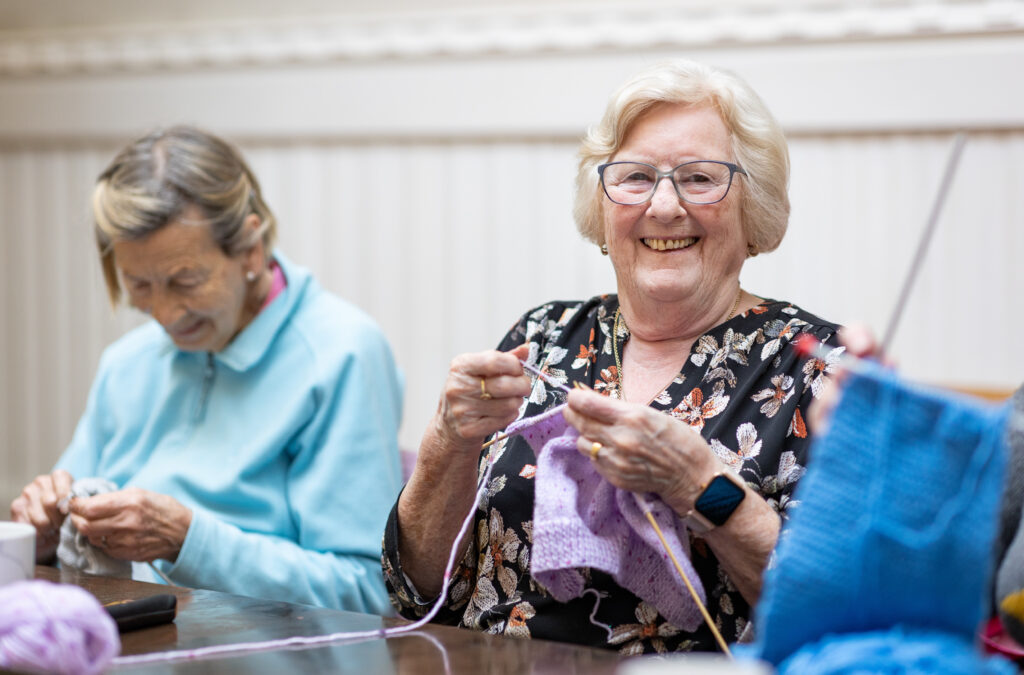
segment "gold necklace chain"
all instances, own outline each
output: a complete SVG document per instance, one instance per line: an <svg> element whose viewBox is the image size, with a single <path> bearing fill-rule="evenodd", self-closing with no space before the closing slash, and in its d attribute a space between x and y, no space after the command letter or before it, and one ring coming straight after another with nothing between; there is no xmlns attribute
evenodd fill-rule
<svg viewBox="0 0 1024 675"><path fill-rule="evenodd" d="M613 353L617 371L616 374L620 400L625 400L623 384L623 372L618 345L618 337L621 318L621 308L617 306L614 318L612 339ZM742 296L742 287L740 286L734 303L730 312L723 322L731 319L736 315Z"/></svg>

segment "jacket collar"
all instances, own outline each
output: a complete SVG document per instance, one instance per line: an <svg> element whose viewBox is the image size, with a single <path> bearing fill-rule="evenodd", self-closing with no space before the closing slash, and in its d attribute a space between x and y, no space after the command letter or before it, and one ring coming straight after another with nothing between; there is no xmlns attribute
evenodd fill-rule
<svg viewBox="0 0 1024 675"><path fill-rule="evenodd" d="M270 349L273 342L283 327L294 313L313 280L308 270L292 263L281 252L275 251L272 256L280 266L286 280L286 286L276 298L266 307L222 350L213 354L215 361L235 371L244 372L256 365ZM207 359L207 352L202 352L195 355Z"/></svg>

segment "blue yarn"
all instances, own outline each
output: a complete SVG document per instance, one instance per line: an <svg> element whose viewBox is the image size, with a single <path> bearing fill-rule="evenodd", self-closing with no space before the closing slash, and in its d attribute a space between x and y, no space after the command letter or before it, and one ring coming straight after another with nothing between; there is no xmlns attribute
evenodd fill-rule
<svg viewBox="0 0 1024 675"><path fill-rule="evenodd" d="M778 675L932 675L939 673L946 675L1015 675L1018 670L1009 662L998 658L982 659L972 641L948 633L913 631L897 627L886 631L827 636L819 642L805 645L778 665Z"/></svg>
<svg viewBox="0 0 1024 675"><path fill-rule="evenodd" d="M886 631L899 624L970 643L983 617L1007 450L1003 433L1009 409L908 384L889 371L874 368L848 381L827 433L813 445L808 469L794 496L801 502L784 530L755 615L758 638L753 651L758 657L778 665L804 646L818 643L825 635ZM857 636L830 638L856 649ZM891 658L905 657L909 652L896 650ZM827 640L814 648L823 654Z"/></svg>

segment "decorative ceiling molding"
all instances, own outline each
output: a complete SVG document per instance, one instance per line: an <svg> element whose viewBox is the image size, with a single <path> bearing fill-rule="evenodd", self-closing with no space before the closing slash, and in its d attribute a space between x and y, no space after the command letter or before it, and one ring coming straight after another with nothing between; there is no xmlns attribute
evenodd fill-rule
<svg viewBox="0 0 1024 675"><path fill-rule="evenodd" d="M711 7L629 3L580 7L566 6L533 10L501 8L384 15L137 26L0 33L0 75L129 72L291 64L339 63L360 61L565 53L649 49L684 49L812 42L934 38L949 36L1015 34L1024 33L1024 0L855 0L767 2L763 0L736 1Z"/></svg>

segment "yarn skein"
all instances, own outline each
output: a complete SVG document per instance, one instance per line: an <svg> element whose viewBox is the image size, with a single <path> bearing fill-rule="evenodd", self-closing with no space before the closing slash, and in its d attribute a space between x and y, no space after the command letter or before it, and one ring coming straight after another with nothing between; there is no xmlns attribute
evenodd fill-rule
<svg viewBox="0 0 1024 675"><path fill-rule="evenodd" d="M120 642L116 624L95 597L80 587L41 580L32 580L13 583L0 588L0 660L0 668L26 672L92 675L104 671L120 651Z"/></svg>

